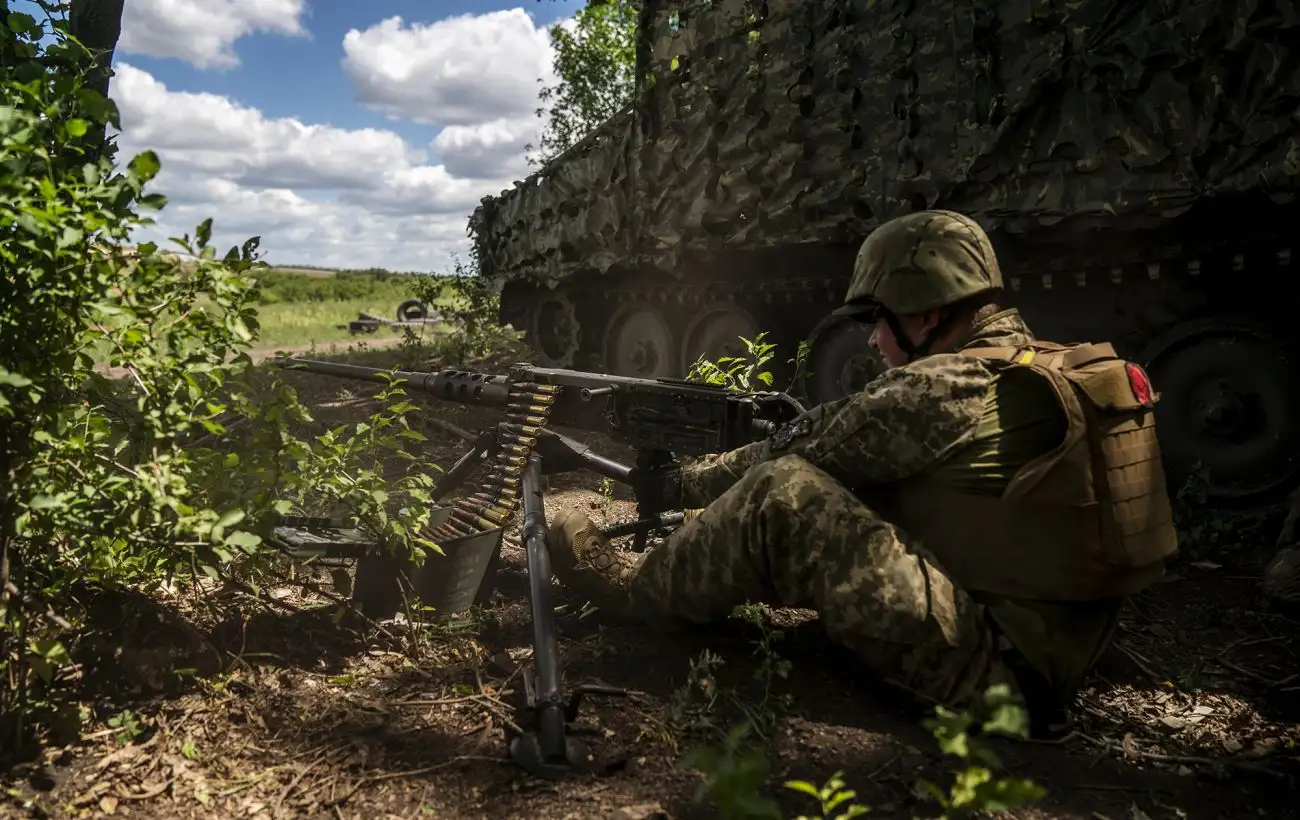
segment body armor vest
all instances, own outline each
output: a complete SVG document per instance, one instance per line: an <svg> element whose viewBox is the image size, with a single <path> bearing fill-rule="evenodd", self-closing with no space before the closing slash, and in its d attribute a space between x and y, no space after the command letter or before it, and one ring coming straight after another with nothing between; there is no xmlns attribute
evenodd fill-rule
<svg viewBox="0 0 1300 820"><path fill-rule="evenodd" d="M1001 496L975 494L927 474L903 483L892 497L892 520L920 540L957 582L973 592L1037 601L1084 601L1123 597L1143 589L1162 575L1165 561L1177 552L1177 538L1154 426L1155 395L1143 369L1118 357L1110 344L1063 345L1034 341L1020 347L964 348L958 354L983 358L999 373L1011 368L1027 368L1050 384L1068 423L1064 439L1054 449L1019 468Z"/></svg>

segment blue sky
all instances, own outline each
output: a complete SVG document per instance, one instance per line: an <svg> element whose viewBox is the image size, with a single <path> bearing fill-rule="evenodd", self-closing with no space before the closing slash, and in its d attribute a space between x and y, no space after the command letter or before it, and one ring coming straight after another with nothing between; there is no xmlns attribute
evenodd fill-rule
<svg viewBox="0 0 1300 820"><path fill-rule="evenodd" d="M211 215L220 249L259 233L271 263L442 271L467 250L466 219L482 196L499 192L527 174L524 146L538 137L537 78L550 73L549 25L573 17L584 0L492 2L483 0L128 0L111 93L122 113L121 149L127 156L147 148L157 151L164 167L155 187L172 200L154 231L137 239L158 239L188 231Z"/></svg>

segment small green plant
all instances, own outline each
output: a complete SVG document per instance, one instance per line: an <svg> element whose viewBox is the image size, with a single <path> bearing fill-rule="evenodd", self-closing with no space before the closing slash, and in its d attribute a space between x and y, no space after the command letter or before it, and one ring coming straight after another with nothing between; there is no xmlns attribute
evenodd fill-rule
<svg viewBox="0 0 1300 820"><path fill-rule="evenodd" d="M1285 502L1253 506L1247 509L1216 509L1210 503L1211 473L1209 467L1197 461L1172 499L1175 526L1179 535L1180 552L1191 558L1211 558L1238 548L1243 544L1272 544L1285 512Z"/></svg>
<svg viewBox="0 0 1300 820"><path fill-rule="evenodd" d="M768 626L763 606L748 604L737 607L732 616L745 621L759 630L759 638L755 643L754 653L759 659L759 665L754 674L755 681L760 685L761 693L757 703L751 705L743 700L737 699L738 706L746 713L748 721L759 738L769 739L773 736L781 717L789 708L792 699L788 693L776 693L775 688L776 680L786 680L792 668L791 662L780 655L775 646L783 639L784 633Z"/></svg>
<svg viewBox="0 0 1300 820"><path fill-rule="evenodd" d="M113 735L115 742L121 745L126 745L137 739L144 731L137 716L131 710L124 710L106 720L110 728L117 730Z"/></svg>
<svg viewBox="0 0 1300 820"><path fill-rule="evenodd" d="M677 734L696 734L717 730L713 717L721 692L716 677L716 671L726 663L720 656L706 649L700 656L690 662L687 679L674 693L668 705L664 739L676 746Z"/></svg>
<svg viewBox="0 0 1300 820"><path fill-rule="evenodd" d="M494 354L519 355L518 361L525 358L522 334L498 324L500 293L490 280L480 275L476 254L467 265L455 258L453 275L416 283L414 296L432 305L434 299L441 300L443 317L455 328L455 332L436 337L430 344L431 357L439 362L460 363Z"/></svg>
<svg viewBox="0 0 1300 820"><path fill-rule="evenodd" d="M342 510L351 515L355 522L389 544L404 544L417 561L423 560L425 548L437 550L436 545L416 535L428 519L432 505L429 493L435 481L412 446L424 442L426 437L410 427L410 415L418 409L399 386L388 385L375 397L380 407L365 420L335 427L318 436L311 445L294 447L295 470L281 475L282 488L298 509L309 515ZM412 467L394 476L392 462ZM394 500L400 500L401 506L395 509Z"/></svg>
<svg viewBox="0 0 1300 820"><path fill-rule="evenodd" d="M1029 731L1028 714L1005 685L995 685L985 692L981 703L973 709L959 713L937 706L934 715L923 723L935 738L942 752L965 762L966 766L956 774L952 783L946 791L926 779L918 779L916 786L918 796L929 797L943 809L937 820L947 820L987 812L1007 811L1030 804L1046 794L1044 789L1027 779L995 777L994 771L1003 766L994 752L970 731L977 725L983 735L998 735L1022 739L1027 738Z"/></svg>
<svg viewBox="0 0 1300 820"><path fill-rule="evenodd" d="M752 340L739 337L745 348L744 356L720 357L716 363L708 361L702 356L693 364L687 376L687 380L722 386L730 390L745 392L770 389L774 378L770 371L764 369L774 357L775 345L764 341L767 333L761 332Z"/></svg>
<svg viewBox="0 0 1300 820"><path fill-rule="evenodd" d="M778 805L771 797L762 794L770 769L764 746L751 740L755 729L749 722L742 722L729 731L720 746L702 745L689 750L682 760L682 765L705 775L695 793L695 800L711 799L721 820L781 820L782 814Z"/></svg>
<svg viewBox="0 0 1300 820"><path fill-rule="evenodd" d="M600 493L604 510L606 515L612 514L614 507L614 489L615 485L612 479L602 476L600 484Z"/></svg>
<svg viewBox="0 0 1300 820"><path fill-rule="evenodd" d="M1029 805L1045 796L1045 790L1028 779L997 777L994 771L1003 767L997 756L976 734L1024 738L1028 736L1028 713L1005 685L992 686L971 710L956 712L940 707L923 724L936 740L942 753L965 762L946 790L920 777L913 787L918 798L939 804L940 813L927 816L935 820L954 820L984 813L1006 811ZM744 721L732 728L719 746L701 746L690 750L683 758L682 764L705 775L696 793L696 800L711 799L722 818L779 818L783 816L774 801L760 794L767 781L769 766L761 736L750 721ZM871 809L855 802L856 792L849 789L838 771L820 787L802 779L784 782L785 788L816 799L820 811L815 820L845 820L867 814ZM814 820L811 816L801 814L797 820Z"/></svg>
<svg viewBox="0 0 1300 820"><path fill-rule="evenodd" d="M795 820L847 820L869 813L869 808L852 802L856 797L856 792L847 788L842 778L844 772L838 771L820 787L806 781L792 780L784 784L788 789L808 795L817 801L821 811L815 816L801 815ZM849 803L841 813L835 813L845 802Z"/></svg>

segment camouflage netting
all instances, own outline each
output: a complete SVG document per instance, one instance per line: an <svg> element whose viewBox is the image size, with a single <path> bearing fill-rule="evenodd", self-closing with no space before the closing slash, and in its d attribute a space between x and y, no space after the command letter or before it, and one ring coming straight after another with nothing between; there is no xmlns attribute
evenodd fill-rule
<svg viewBox="0 0 1300 820"><path fill-rule="evenodd" d="M568 273L567 267L579 259L601 271L634 254L634 232L628 229L635 210L629 167L636 130L634 112L629 108L564 153L499 197L485 197L470 219L482 275L490 276L518 271L522 264L540 278L557 279Z"/></svg>
<svg viewBox="0 0 1300 820"><path fill-rule="evenodd" d="M1129 215L1128 224L1174 217L1198 198L1260 188L1279 200L1295 195L1300 165L1300 12L1293 0L958 0L944 4L905 0L814 2L806 0L689 0L679 3L648 0L641 49L646 56L636 118L619 118L603 128L593 143L556 160L539 176L485 203L471 219L484 271L549 279L644 260L672 269L682 249L748 248L812 241L855 240L885 219L917 208L942 206L978 215L989 227L1023 231L1073 215Z"/></svg>

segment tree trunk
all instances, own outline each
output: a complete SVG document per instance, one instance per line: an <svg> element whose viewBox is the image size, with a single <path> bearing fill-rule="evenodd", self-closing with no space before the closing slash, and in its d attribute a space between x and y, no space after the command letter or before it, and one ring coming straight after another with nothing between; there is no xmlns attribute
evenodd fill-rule
<svg viewBox="0 0 1300 820"><path fill-rule="evenodd" d="M68 18L70 34L90 50L94 60L89 67L87 86L108 98L109 88L114 54L120 35L125 0L72 0ZM84 139L87 149L101 153L105 146L105 128L101 123L87 133Z"/></svg>

